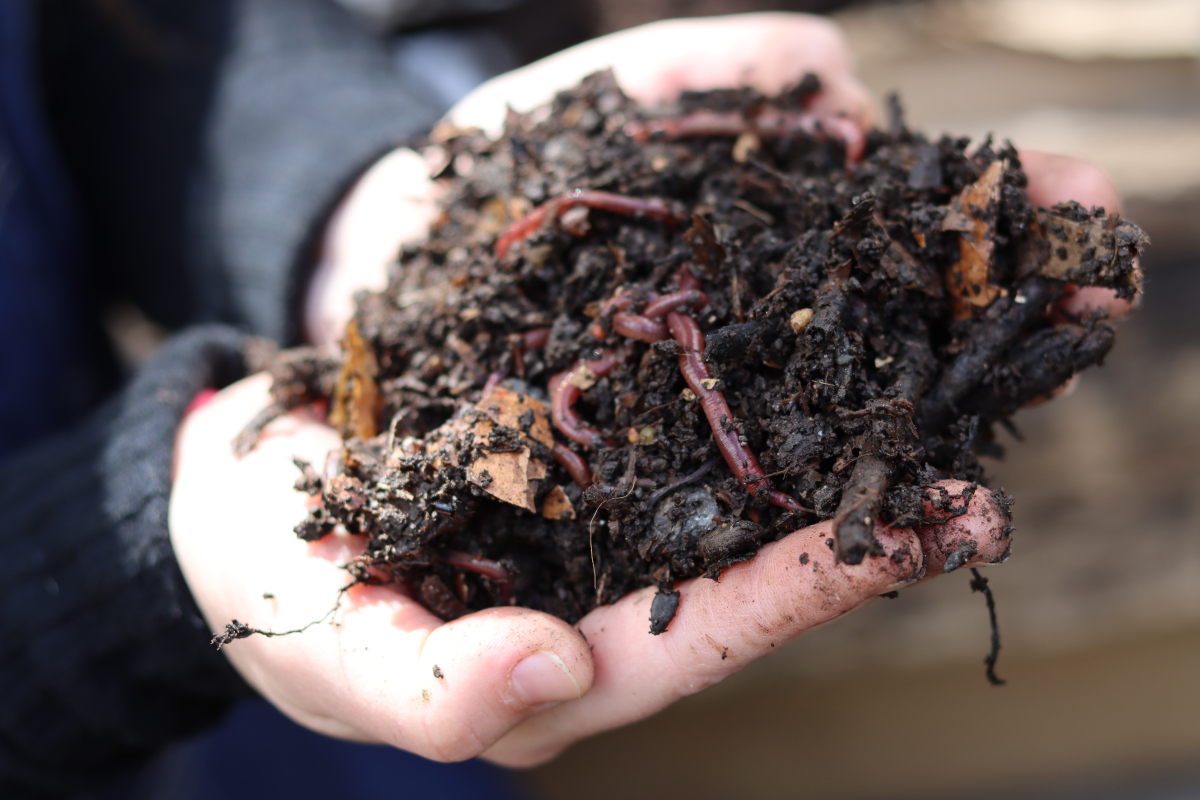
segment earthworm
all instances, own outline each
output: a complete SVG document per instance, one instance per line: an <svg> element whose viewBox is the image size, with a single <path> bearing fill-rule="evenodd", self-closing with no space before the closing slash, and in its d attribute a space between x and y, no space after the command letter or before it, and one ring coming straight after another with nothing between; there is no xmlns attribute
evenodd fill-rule
<svg viewBox="0 0 1200 800"><path fill-rule="evenodd" d="M612 325L614 332L626 337L648 343L666 340L669 336L668 327L658 320L649 318L645 315L623 312L618 312L612 315Z"/></svg>
<svg viewBox="0 0 1200 800"><path fill-rule="evenodd" d="M623 336L648 343L658 342L671 338L667 326L659 320L668 312L681 306L688 305L698 309L708 304L709 300L705 293L695 288L687 288L660 297L654 292L646 293L650 302L640 314L625 311L633 302L633 294L626 293L619 295L608 302L601 313L607 313L617 308L611 319L613 331ZM591 327L591 334L598 339L605 339L605 330L599 321Z"/></svg>
<svg viewBox="0 0 1200 800"><path fill-rule="evenodd" d="M650 319L656 319L665 315L669 312L678 310L682 306L690 306L697 310L706 306L709 302L708 296L697 288L687 288L665 295L647 305L641 315Z"/></svg>
<svg viewBox="0 0 1200 800"><path fill-rule="evenodd" d="M443 561L451 566L464 570L477 573L487 578L494 586L498 594L501 605L512 605L512 579L510 573L501 564L496 561L458 551L446 551L442 557Z"/></svg>
<svg viewBox="0 0 1200 800"><path fill-rule="evenodd" d="M522 336L523 349L527 351L540 348L545 346L549 339L550 331L550 327L539 327L528 330Z"/></svg>
<svg viewBox="0 0 1200 800"><path fill-rule="evenodd" d="M682 116L627 123L623 131L636 141L644 142L657 135L670 139L709 137L721 137L734 138L746 133L770 140L804 133L818 139L826 137L841 141L845 147L847 160L852 163L861 160L865 146L865 140L859 126L847 117L809 112L797 114L766 108L751 116L735 112L700 111Z"/></svg>
<svg viewBox="0 0 1200 800"><path fill-rule="evenodd" d="M700 280L696 277L687 264L683 264L676 273L680 291L700 290Z"/></svg>
<svg viewBox="0 0 1200 800"><path fill-rule="evenodd" d="M574 481L581 489L585 489L592 484L593 480L589 467L583 458L565 445L555 442L552 451L552 455L555 461L566 470Z"/></svg>
<svg viewBox="0 0 1200 800"><path fill-rule="evenodd" d="M573 406L583 391L576 383L576 378L581 377L584 368L597 378L606 375L617 365L617 357L610 351L603 351L598 359L591 361L579 360L571 367L553 376L549 382L549 390L551 398L551 416L555 427L570 439L588 448L615 446L615 442L605 437L597 430L584 423L575 412Z"/></svg>
<svg viewBox="0 0 1200 800"><path fill-rule="evenodd" d="M596 190L576 189L572 192L552 199L535 208L526 216L510 225L498 239L495 248L496 258L503 259L512 246L527 238L542 226L547 218L556 218L569 209L581 206L632 216L641 216L665 222L675 222L679 217L669 204L657 198L638 198Z"/></svg>
<svg viewBox="0 0 1200 800"><path fill-rule="evenodd" d="M597 315L597 319L592 325L590 331L593 337L602 341L607 335L600 320L606 315L623 311L631 306L636 298L632 292L617 290L620 292L605 303Z"/></svg>
<svg viewBox="0 0 1200 800"><path fill-rule="evenodd" d="M712 381L707 365L701 359L705 344L704 336L695 320L685 313L673 311L667 314L667 323L672 335L682 348L678 357L680 369L689 387L698 398L709 422L719 449L732 471L749 493L754 494L761 489L767 489L767 502L790 511L801 511L799 504L786 494L769 488L765 473L754 455L740 442L736 429L726 430L726 423L734 418L722 392L705 387L704 381Z"/></svg>

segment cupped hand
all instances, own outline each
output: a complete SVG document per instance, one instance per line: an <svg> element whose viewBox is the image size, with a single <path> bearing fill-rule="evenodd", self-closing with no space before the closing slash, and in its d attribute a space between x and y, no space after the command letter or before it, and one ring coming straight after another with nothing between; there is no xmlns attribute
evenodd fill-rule
<svg viewBox="0 0 1200 800"><path fill-rule="evenodd" d="M331 735L392 744L432 758L450 761L480 755L511 766L539 763L582 737L641 719L722 679L816 624L827 622L890 590L942 571L947 555L971 544L977 565L1002 560L1008 551L1007 518L985 490L978 491L965 514L921 530L877 528L886 555L853 567L834 563L830 522L812 526L764 547L754 559L725 570L719 582L698 579L682 582L679 613L663 636L647 633L652 589L643 589L588 615L575 627L540 612L514 608L490 609L444 624L397 587L357 586L346 592L333 624L320 623L289 637L240 639L225 649L233 663L260 692L300 723ZM178 440L179 468L171 508L172 540L194 595L215 631L234 618L257 628L283 632L324 617L349 579L341 566L362 548L355 538L337 534L307 545L289 532L305 513L305 496L293 490L295 455L320 466L339 438L318 421L293 415L273 424L257 450L238 462L228 444L245 423L268 402L265 377L256 377L227 390L188 419ZM871 105L853 77L846 47L831 22L803 15L761 14L653 24L588 43L484 84L449 114L454 124L496 129L508 104L527 111L592 71L612 66L624 89L644 104L666 99L682 90L746 84L773 93L815 71L827 87L817 106L869 125ZM437 190L417 153L400 149L364 175L332 221L307 311L308 336L317 344L336 341L350 315L354 290L380 288L400 243L419 239L435 216ZM1077 188L1091 174L1081 162L1025 153L1032 199L1046 205L1068 197L1112 207L1111 185L1097 178L1084 196Z"/></svg>
<svg viewBox="0 0 1200 800"><path fill-rule="evenodd" d="M1088 208L1101 206L1109 215L1121 212L1121 201L1118 191L1107 175L1098 167L1088 162L1065 156L1025 150L1018 153L1028 180L1027 197L1032 204L1048 208L1058 204L1073 200ZM1072 287L1057 304L1056 309L1059 317L1066 320L1079 317L1092 310L1103 309L1114 319L1127 314L1138 300L1128 300L1117 297L1114 291L1099 287Z"/></svg>
<svg viewBox="0 0 1200 800"><path fill-rule="evenodd" d="M763 547L754 559L726 569L717 583L704 577L681 582L679 612L663 635L649 634L650 587L586 615L576 628L545 613L515 607L487 609L444 624L398 586L356 586L338 596L351 579L342 566L363 549L361 538L336 533L310 545L290 533L306 513L307 496L292 487L299 474L294 456L322 466L328 452L341 445L337 434L314 418L294 414L272 423L257 448L239 461L229 442L268 401L269 378L260 374L225 390L186 418L177 442L177 469L170 510L171 541L194 598L215 632L235 619L254 628L279 633L307 627L303 632L270 638L258 635L232 642L223 650L248 682L292 719L317 731L344 738L385 743L439 760L458 760L480 755L511 766L540 763L580 738L638 720L715 683L806 630L855 609L875 597L941 571L948 553L974 548L973 565L1001 561L1008 553L1007 518L984 489L976 492L965 514L921 530L876 528L886 554L853 567L835 563L830 522L809 527ZM948 492L958 495L966 485L948 482Z"/></svg>

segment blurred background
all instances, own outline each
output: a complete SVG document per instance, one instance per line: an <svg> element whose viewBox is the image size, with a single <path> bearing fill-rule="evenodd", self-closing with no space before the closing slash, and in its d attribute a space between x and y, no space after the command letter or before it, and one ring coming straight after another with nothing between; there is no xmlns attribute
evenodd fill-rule
<svg viewBox="0 0 1200 800"><path fill-rule="evenodd" d="M970 593L967 574L954 574L881 601L793 643L704 694L685 700L654 718L578 745L530 777L547 798L1043 798L1200 798L1200 280L1200 3L1196 0L932 0L895 4L845 4L830 13L844 26L865 82L877 100L899 91L911 127L927 132L1010 138L1016 145L1082 157L1103 166L1123 193L1126 214L1151 236L1144 307L1119 327L1118 344L1103 368L1086 373L1074 394L1016 417L1027 442L1006 441L1007 459L990 465L994 483L1015 495L1017 535L1012 561L987 572L995 591L1004 646L997 670L1009 685L989 687L982 666L989 634L983 597ZM605 0L598 5L598 27L608 32L659 18L790 8L761 0Z"/></svg>

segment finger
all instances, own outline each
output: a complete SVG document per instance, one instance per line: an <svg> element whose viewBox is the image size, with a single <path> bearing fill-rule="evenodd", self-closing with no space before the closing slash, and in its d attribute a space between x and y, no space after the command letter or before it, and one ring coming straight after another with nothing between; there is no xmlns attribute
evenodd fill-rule
<svg viewBox="0 0 1200 800"><path fill-rule="evenodd" d="M353 312L353 295L359 290L380 291L387 285L387 265L395 261L402 246L423 239L438 213L439 186L429 178L428 166L420 155L408 148L399 148L378 161L356 181L328 222L317 265L310 280L304 313L307 339L315 345L332 344L340 339Z"/></svg>
<svg viewBox="0 0 1200 800"><path fill-rule="evenodd" d="M447 116L452 123L461 127L477 126L495 135L501 131L509 107L524 112L550 101L557 92L569 88L591 73L612 67L619 85L637 102L648 105L673 99L682 91L747 86L772 95L799 81L807 71L816 73L822 80L826 96L819 99L822 111L841 111L868 128L872 114L868 94L854 78L849 50L837 25L820 17L787 13L762 13L658 22L597 38L486 82L461 101Z"/></svg>
<svg viewBox="0 0 1200 800"><path fill-rule="evenodd" d="M240 427L268 402L266 376L257 376L230 388L188 418L180 438L180 467L171 503L172 540L188 583L209 624L218 630L234 618L257 629L278 632L307 628L304 632L277 637L255 636L230 643L224 651L248 682L292 718L316 730L340 737L386 742L441 761L474 757L515 725L549 703L578 698L592 686L591 655L586 643L569 624L545 614L517 608L489 609L445 625L408 596L390 587L355 586L338 603L339 591L351 581L342 566L362 550L362 538L336 534L308 545L290 531L305 515L306 496L292 489L297 473L293 455L322 465L329 450L341 444L335 431L292 415L273 424L255 450L238 461L228 445Z"/></svg>
<svg viewBox="0 0 1200 800"><path fill-rule="evenodd" d="M485 754L491 760L510 765L527 765L546 760L579 738L646 717L682 697L711 686L805 630L831 620L888 591L915 580L923 572L920 545L912 530L878 528L876 532L886 554L854 566L836 563L832 543L832 522L824 522L762 547L754 559L726 569L718 582L703 578L681 582L678 613L662 636L649 635L649 611L655 589L642 589L589 614L579 625L593 649L596 681L588 696L530 719Z"/></svg>
<svg viewBox="0 0 1200 800"><path fill-rule="evenodd" d="M915 528L923 550L927 579L964 567L988 565L1005 562L1010 555L1012 529L1009 499L981 487L971 490L971 484L963 481L945 481L927 489L923 501L923 515L937 522Z"/></svg>
<svg viewBox="0 0 1200 800"><path fill-rule="evenodd" d="M1103 207L1108 214L1120 213L1121 203L1118 191L1104 171L1091 163L1065 156L1022 150L1019 157L1028 179L1027 196L1032 204L1047 207L1073 200L1087 207ZM1083 314L1096 309L1105 309L1113 319L1128 313L1134 302L1116 297L1113 291L1099 287L1070 287L1056 307L1060 320L1077 319Z"/></svg>
<svg viewBox="0 0 1200 800"><path fill-rule="evenodd" d="M459 761L479 755L520 722L549 705L582 697L592 685L591 655L580 634L563 621L541 612L515 608L493 608L444 624L413 600L388 587L355 587L332 624L317 625L300 635L269 639L256 637L233 643L226 648L254 686L293 719L316 730L339 736L383 742L438 761ZM350 728L360 735L348 737Z"/></svg>

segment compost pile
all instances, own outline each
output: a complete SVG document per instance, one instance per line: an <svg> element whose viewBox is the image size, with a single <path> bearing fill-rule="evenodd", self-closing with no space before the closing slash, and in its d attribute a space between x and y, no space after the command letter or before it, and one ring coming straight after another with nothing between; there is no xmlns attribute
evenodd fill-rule
<svg viewBox="0 0 1200 800"><path fill-rule="evenodd" d="M633 589L705 575L752 556L761 545L818 520L834 519L838 559L853 564L881 553L872 528L919 524L924 488L943 477L983 481L979 456L998 453L992 430L1026 402L1046 394L1110 350L1114 333L1101 316L1051 322L1047 310L1072 285L1103 285L1130 299L1139 290L1133 260L1146 240L1139 229L1115 215L1069 203L1047 211L1029 205L1017 152L945 137L935 142L906 129L896 109L889 128L861 136L847 123L804 111L819 84L812 76L778 98L743 89L686 94L675 107L648 112L626 99L609 74L601 72L530 115L510 114L503 137L440 128L422 150L448 191L427 242L401 252L385 291L360 297L338 359L307 350L284 352L273 365L275 402L239 440L245 449L269 419L295 406L327 399L346 446L325 465L303 465L298 487L319 500L296 533L314 541L339 526L367 537L367 550L348 567L357 581L406 583L429 609L446 620L492 605L519 604L573 620Z"/></svg>

